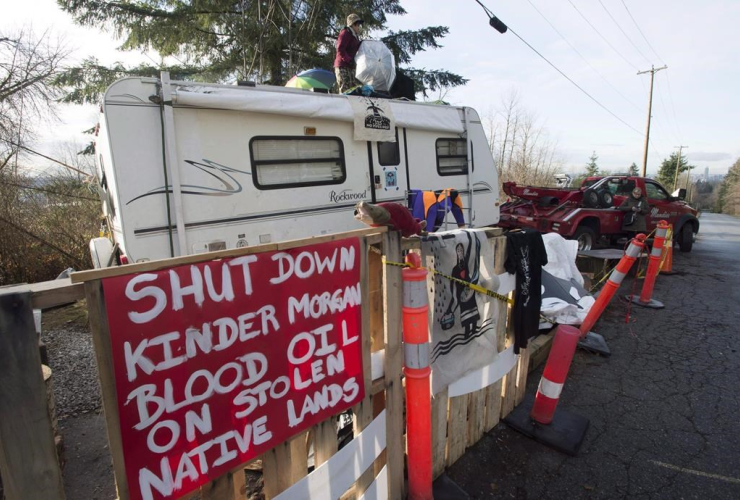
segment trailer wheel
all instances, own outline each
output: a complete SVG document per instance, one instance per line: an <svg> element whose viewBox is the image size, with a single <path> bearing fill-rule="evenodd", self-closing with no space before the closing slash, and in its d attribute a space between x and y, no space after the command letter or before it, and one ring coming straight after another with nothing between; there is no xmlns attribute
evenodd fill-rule
<svg viewBox="0 0 740 500"><path fill-rule="evenodd" d="M578 243L578 251L587 251L593 248L597 238L597 234L594 230L587 226L579 226L576 230L574 234L574 238Z"/></svg>
<svg viewBox="0 0 740 500"><path fill-rule="evenodd" d="M682 252L691 252L693 245L693 241L694 237L693 232L693 227L691 223L686 223L680 231L678 241L679 245Z"/></svg>
<svg viewBox="0 0 740 500"><path fill-rule="evenodd" d="M598 208L599 204L599 194L593 189L590 188L584 191L583 200L584 205L588 208Z"/></svg>
<svg viewBox="0 0 740 500"><path fill-rule="evenodd" d="M598 192L599 204L602 208L610 208L613 206L614 200L612 193L608 189L603 189Z"/></svg>

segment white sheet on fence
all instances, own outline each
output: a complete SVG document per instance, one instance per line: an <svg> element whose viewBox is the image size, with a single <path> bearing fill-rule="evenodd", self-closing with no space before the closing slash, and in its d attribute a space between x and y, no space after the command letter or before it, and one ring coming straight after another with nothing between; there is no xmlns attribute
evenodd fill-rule
<svg viewBox="0 0 740 500"><path fill-rule="evenodd" d="M374 380L381 378L384 374L385 349L371 353L371 379Z"/></svg>
<svg viewBox="0 0 740 500"><path fill-rule="evenodd" d="M580 325L585 318L595 300L583 287L584 280L576 265L578 246L576 241L565 239L557 233L543 234L543 241L547 252L548 264L543 267L543 278L541 314L559 324ZM549 322L541 321L539 326L541 330L553 327ZM547 280L544 273L549 273L554 279ZM548 290L548 284L557 290Z"/></svg>
<svg viewBox="0 0 740 500"><path fill-rule="evenodd" d="M387 500L388 496L388 483L387 464L380 471L373 482L367 489L357 500Z"/></svg>
<svg viewBox="0 0 740 500"><path fill-rule="evenodd" d="M275 497L274 500L332 500L339 499L354 482L372 465L374 461L386 447L386 411L384 410L363 431L323 464L289 488Z"/></svg>
<svg viewBox="0 0 740 500"><path fill-rule="evenodd" d="M499 308L495 307L496 300L438 275L430 274L429 301L432 312L431 318L432 344L432 393L437 393L469 372L487 365L497 358L496 325L499 319ZM425 265L437 271L492 290L499 290L497 275L493 274L494 254L484 230L456 230L438 233L422 238L421 247Z"/></svg>
<svg viewBox="0 0 740 500"><path fill-rule="evenodd" d="M461 396L484 388L496 382L509 372L516 365L517 357L512 346L502 352L498 353L498 357L490 364L484 367L469 373L449 385L448 390L448 396L451 397Z"/></svg>

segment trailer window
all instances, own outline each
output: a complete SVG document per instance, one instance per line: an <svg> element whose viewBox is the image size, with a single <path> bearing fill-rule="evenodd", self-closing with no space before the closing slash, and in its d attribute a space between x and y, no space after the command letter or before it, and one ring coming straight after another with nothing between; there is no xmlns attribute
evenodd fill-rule
<svg viewBox="0 0 740 500"><path fill-rule="evenodd" d="M440 176L457 175L467 175L467 139L437 139L436 147L437 170Z"/></svg>
<svg viewBox="0 0 740 500"><path fill-rule="evenodd" d="M400 152L398 138L398 129L396 128L396 142L377 142L378 154L378 160L381 166L396 166L400 164Z"/></svg>
<svg viewBox="0 0 740 500"><path fill-rule="evenodd" d="M254 137L250 142L250 152L254 185L259 189L275 189L306 186L341 184L346 180L346 173L343 144L339 138L331 137L302 137Z"/></svg>
<svg viewBox="0 0 740 500"><path fill-rule="evenodd" d="M652 200L666 200L670 198L667 192L663 190L660 186L650 182L646 182L647 199Z"/></svg>

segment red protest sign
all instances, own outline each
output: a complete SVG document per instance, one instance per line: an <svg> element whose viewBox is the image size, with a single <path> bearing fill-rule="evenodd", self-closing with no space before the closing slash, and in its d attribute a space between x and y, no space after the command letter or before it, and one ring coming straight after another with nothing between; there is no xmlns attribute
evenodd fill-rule
<svg viewBox="0 0 740 500"><path fill-rule="evenodd" d="M364 396L361 338L360 252L357 238L287 250L181 266L166 270L104 279L103 284L110 334L114 375L125 468L132 500L178 498L280 443L295 434L361 401Z"/></svg>

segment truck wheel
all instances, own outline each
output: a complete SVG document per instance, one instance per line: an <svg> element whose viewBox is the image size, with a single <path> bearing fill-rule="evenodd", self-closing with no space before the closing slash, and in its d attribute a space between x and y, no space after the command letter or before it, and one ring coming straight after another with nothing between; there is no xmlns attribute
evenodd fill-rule
<svg viewBox="0 0 740 500"><path fill-rule="evenodd" d="M611 192L605 189L598 191L599 205L603 208L612 208L614 200L613 196Z"/></svg>
<svg viewBox="0 0 740 500"><path fill-rule="evenodd" d="M581 226L576 229L574 235L574 239L576 239L578 243L578 251L587 251L593 248L597 238L596 232L589 227L585 226Z"/></svg>
<svg viewBox="0 0 740 500"><path fill-rule="evenodd" d="M688 223L683 226L679 235L678 241L680 248L681 252L691 252L693 245L693 228L692 224Z"/></svg>

